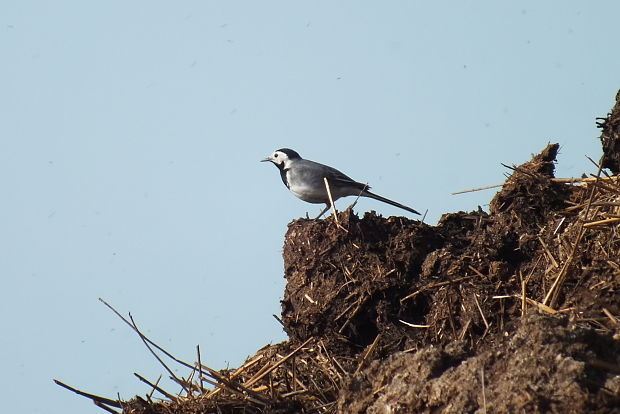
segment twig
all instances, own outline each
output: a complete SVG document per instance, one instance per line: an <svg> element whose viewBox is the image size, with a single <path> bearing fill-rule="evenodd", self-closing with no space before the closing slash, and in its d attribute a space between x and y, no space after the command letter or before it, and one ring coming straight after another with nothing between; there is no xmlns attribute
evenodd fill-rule
<svg viewBox="0 0 620 414"><path fill-rule="evenodd" d="M304 294L305 299L306 299L311 303L314 305L316 305L318 302L311 298L308 294Z"/></svg>
<svg viewBox="0 0 620 414"><path fill-rule="evenodd" d="M204 381L218 388L204 398L208 399L218 390L225 390L231 393L238 395L247 400L259 405L266 405L269 401L256 390L250 389L236 382L231 381L217 373L219 375L213 375L214 381L204 377ZM208 370L213 371L207 367Z"/></svg>
<svg viewBox="0 0 620 414"><path fill-rule="evenodd" d="M284 323L281 318L274 314L271 315L274 317L283 327L284 325Z"/></svg>
<svg viewBox="0 0 620 414"><path fill-rule="evenodd" d="M594 181L596 182L592 182L592 185L607 191L611 193L615 193L619 190L616 188L606 184L602 181Z"/></svg>
<svg viewBox="0 0 620 414"><path fill-rule="evenodd" d="M576 254L577 248L585 232L586 228L583 221L580 221L578 236L573 245L572 250L560 272L549 290L542 303L547 306L548 302L551 307L554 307L558 298L560 288L564 282L570 266ZM586 220L590 211L592 202L597 189L596 185L593 185L587 203L584 213L583 220ZM601 165L598 166L598 171L595 178L594 184L596 184L599 180L602 169Z"/></svg>
<svg viewBox="0 0 620 414"><path fill-rule="evenodd" d="M252 399L246 395L252 395L254 398L254 402L264 404L268 401L262 396L244 384L239 384L238 382L232 381L232 378L228 378L223 375L217 371L206 366L202 365L203 368L207 370L210 376L218 382L211 381L205 378L205 381L219 388L226 389L232 392L250 399Z"/></svg>
<svg viewBox="0 0 620 414"><path fill-rule="evenodd" d="M525 317L527 311L527 307L526 302L527 304L526 297L526 287L527 281L523 280L523 276L521 270L519 270L519 272L521 283L521 296L522 318Z"/></svg>
<svg viewBox="0 0 620 414"><path fill-rule="evenodd" d="M356 302L352 302L337 316L334 319L335 322L339 320L341 318L346 314L347 314L349 310L355 306L356 306Z"/></svg>
<svg viewBox="0 0 620 414"><path fill-rule="evenodd" d="M339 379L340 380L342 380L342 376L341 373L346 375L348 373L347 372L337 360L331 356L325 345L322 339L319 343L319 351L322 348L328 361L330 361L335 372ZM330 376L330 381L331 379L333 383L333 381ZM323 397L326 398L325 397L322 392Z"/></svg>
<svg viewBox="0 0 620 414"><path fill-rule="evenodd" d="M219 379L217 381L213 381L206 378L204 380L208 383L214 386L219 390L225 390L231 393L238 395L243 398L256 404L265 406L268 402L268 400L257 392L257 390L252 390L241 385L237 383L233 383L230 381Z"/></svg>
<svg viewBox="0 0 620 414"><path fill-rule="evenodd" d="M461 340L464 338L468 330L472 320L471 318L469 319L468 319L466 323L462 329L461 333L459 335L458 339Z"/></svg>
<svg viewBox="0 0 620 414"><path fill-rule="evenodd" d="M486 319L478 301L476 294L474 292L473 296L477 307L479 311L485 325L486 329L487 330L488 330L490 325L489 324Z"/></svg>
<svg viewBox="0 0 620 414"><path fill-rule="evenodd" d="M592 222L585 223L583 226L587 228L599 225L614 223L620 222L620 218L607 218L609 219L605 219Z"/></svg>
<svg viewBox="0 0 620 414"><path fill-rule="evenodd" d="M244 384L245 387L249 387L281 365L293 356L312 341L315 339L312 337L308 339L294 350L261 374L253 377Z"/></svg>
<svg viewBox="0 0 620 414"><path fill-rule="evenodd" d="M195 391L193 390L200 391L200 387L195 384L194 383L194 378L197 374L197 370L193 369L190 373L187 378L181 376L181 380L187 385L189 391L186 394L187 398L188 397ZM181 396L181 392L179 392L179 397Z"/></svg>
<svg viewBox="0 0 620 414"><path fill-rule="evenodd" d="M451 193L452 195L465 194L463 193L474 192L489 189L500 187L501 187L505 184L498 184L496 185L490 185L476 188L454 192Z"/></svg>
<svg viewBox="0 0 620 414"><path fill-rule="evenodd" d="M324 177L324 182L327 192L328 196L333 212L335 219L335 221L338 225L337 212L337 211L334 204L328 180L327 181L327 177Z"/></svg>
<svg viewBox="0 0 620 414"><path fill-rule="evenodd" d="M122 405L119 400L113 400L103 397L81 391L62 382L56 379L52 380L58 385L77 394L90 399L101 403L107 405L118 408L122 408Z"/></svg>
<svg viewBox="0 0 620 414"><path fill-rule="evenodd" d="M428 328L432 325L427 325L415 324L407 322L403 320L399 319L399 323L400 322L410 327L417 328Z"/></svg>
<svg viewBox="0 0 620 414"><path fill-rule="evenodd" d="M280 396L283 398L285 398L298 395L307 393L309 391L306 389L301 389L303 390L298 390L285 393L281 394Z"/></svg>
<svg viewBox="0 0 620 414"><path fill-rule="evenodd" d="M597 181L595 178L589 177L587 178L551 178L550 180L551 182L560 183L570 184L577 183L589 183L587 182ZM490 185L471 189L454 192L450 193L453 195L464 194L464 193L473 192L494 188L503 187L504 184L499 184L495 185ZM609 180L613 181L618 180L618 176L612 176L610 177L600 177L599 180ZM506 165L502 164L507 168L514 169L514 167L510 167Z"/></svg>
<svg viewBox="0 0 620 414"><path fill-rule="evenodd" d="M145 336L138 328L130 313L131 323L125 318L109 304L100 298L99 300L109 308L126 323L138 334L149 350L168 372L173 380L189 393L188 388L184 381L180 380L154 351L150 345L154 347L176 362L195 371L195 367L177 358ZM225 386L230 391L248 397L244 393L255 395L253 399L256 403L265 404L264 398L239 384L232 383L216 371L201 364L202 368L206 369L211 377L219 382L211 381L205 378L203 379L208 383L220 388Z"/></svg>
<svg viewBox="0 0 620 414"><path fill-rule="evenodd" d="M326 177L324 177L324 181L328 196L333 212L334 220L338 228L342 229L346 232L348 232L348 230L341 226L338 220L338 216L337 212L332 196L330 188L329 183Z"/></svg>
<svg viewBox="0 0 620 414"><path fill-rule="evenodd" d="M204 393L205 391L203 387L203 375L201 359L200 346L196 344L197 354L198 366L199 376L199 380L201 392Z"/></svg>
<svg viewBox="0 0 620 414"><path fill-rule="evenodd" d="M585 183L603 180L607 181L608 180L615 181L613 180L618 180L618 176L614 176L610 177L599 177L598 179L594 177L578 178L552 178L551 181L558 183ZM599 167L598 164L597 167Z"/></svg>
<svg viewBox="0 0 620 414"><path fill-rule="evenodd" d="M171 376L173 380L179 384L185 390L189 393L190 391L182 382L154 351L149 343L146 339L146 337L138 328L130 312L129 316L132 324L132 326L150 352Z"/></svg>
<svg viewBox="0 0 620 414"><path fill-rule="evenodd" d="M150 390L152 391L148 394L147 395L147 399L151 400L151 398L156 390L156 388L154 387ZM155 383L155 385L158 385L162 377L161 373Z"/></svg>
<svg viewBox="0 0 620 414"><path fill-rule="evenodd" d="M203 365L200 360L199 346L198 348L198 368L192 366L176 358L141 333L131 316L131 323L123 317L113 308L102 299L99 299L113 311L126 323L139 334L147 347L180 385L187 390L188 386L185 381L177 378L173 375L163 362L145 342L148 342L174 360L182 365L192 369L192 375L199 369L201 380L201 390L202 388L202 381L206 382L218 388L205 397L208 398L223 388L246 399L257 404L262 405L266 404L264 397L241 385L233 382L223 376L218 372L210 368ZM160 392L172 400L176 400L176 398L137 374L135 375L143 381L151 385ZM246 368L261 359L262 355L245 364L230 378L233 378ZM203 377L203 368L207 370L209 374L216 382ZM190 383L189 388L192 388ZM250 397L251 394L254 398Z"/></svg>
<svg viewBox="0 0 620 414"><path fill-rule="evenodd" d="M535 270L540 262L542 258L542 255L540 255L532 268L529 273L525 280L526 284L527 284L533 275Z"/></svg>
<svg viewBox="0 0 620 414"><path fill-rule="evenodd" d="M478 270L472 266L471 265L467 265L469 266L467 267L475 273L482 278L486 278L486 276Z"/></svg>
<svg viewBox="0 0 620 414"><path fill-rule="evenodd" d="M152 389L156 390L163 395L172 401L178 401L178 398L171 394L167 392L160 387L158 385L151 382L137 373L133 374L141 381L145 383L151 387Z"/></svg>
<svg viewBox="0 0 620 414"><path fill-rule="evenodd" d="M230 381L234 379L250 367L254 365L263 358L263 355L260 355L247 362L233 373L230 377ZM204 398L208 399L211 398L222 390L224 388L218 387L212 391L207 395Z"/></svg>
<svg viewBox="0 0 620 414"><path fill-rule="evenodd" d="M521 295L505 295L501 296L493 296L492 299L497 299L514 298L520 300L524 298L526 302L537 307L541 311L550 314L556 314L562 312L566 312L573 309L572 308L568 308L560 310L556 310L544 304L532 299L528 297L525 297Z"/></svg>
<svg viewBox="0 0 620 414"><path fill-rule="evenodd" d="M559 266L557 262L549 250L547 246L543 240L539 235L538 238L543 248L543 249L548 256L550 260L555 268L559 268Z"/></svg>
<svg viewBox="0 0 620 414"><path fill-rule="evenodd" d="M359 373L374 350L378 343L381 338L381 334L378 334L371 345L369 347L362 358L356 369L354 373L355 374Z"/></svg>
<svg viewBox="0 0 620 414"><path fill-rule="evenodd" d="M253 366L257 363L262 359L265 357L263 355L259 355L249 361L246 362L231 375L230 378L233 379L240 375L242 373L246 370Z"/></svg>
<svg viewBox="0 0 620 414"><path fill-rule="evenodd" d="M602 310L605 315L609 318L613 325L617 326L620 325L620 323L618 320L607 308L603 308Z"/></svg>
<svg viewBox="0 0 620 414"><path fill-rule="evenodd" d="M338 331L341 334L351 321L356 315L360 310L367 299L367 297L360 297L357 301L357 305L356 307Z"/></svg>
<svg viewBox="0 0 620 414"><path fill-rule="evenodd" d="M117 411L97 401L93 401L94 405L110 413L115 414L122 414Z"/></svg>
<svg viewBox="0 0 620 414"><path fill-rule="evenodd" d="M430 289L447 285L455 283L472 278L474 276L467 276L459 278L453 280L433 283L427 285L399 300L401 303L416 296L421 293L425 291Z"/></svg>
<svg viewBox="0 0 620 414"><path fill-rule="evenodd" d="M552 235L555 236L558 231L564 222L566 218L567 217L562 217L562 218L559 223L556 227Z"/></svg>
<svg viewBox="0 0 620 414"><path fill-rule="evenodd" d="M556 300L557 302L559 288L563 283L566 276L569 268L576 254L577 249L583 236L585 232L585 229L582 222L580 226L579 232L569 256L566 260L563 266L546 295L542 303L544 305L550 304L552 308L555 305Z"/></svg>
<svg viewBox="0 0 620 414"><path fill-rule="evenodd" d="M143 335L144 339L168 357L181 365L193 370L194 366L173 356L173 355L160 346L158 345L147 337ZM133 325L115 309L103 299L99 297L99 301L100 301L111 310L122 320L128 325L135 331L135 329Z"/></svg>
<svg viewBox="0 0 620 414"><path fill-rule="evenodd" d="M530 304L531 304L537 307L538 309L539 310L549 314L557 314L559 311L552 308L548 306L533 299L526 297L526 301Z"/></svg>

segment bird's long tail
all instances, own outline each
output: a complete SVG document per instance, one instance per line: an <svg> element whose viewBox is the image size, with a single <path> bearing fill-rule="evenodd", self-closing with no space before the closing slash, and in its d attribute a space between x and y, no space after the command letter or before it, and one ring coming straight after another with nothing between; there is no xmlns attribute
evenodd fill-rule
<svg viewBox="0 0 620 414"><path fill-rule="evenodd" d="M375 199L394 206L403 209L412 213L420 215L420 213L414 209L404 205L388 199L378 195L370 192L371 191L364 190L361 195L367 197Z"/></svg>

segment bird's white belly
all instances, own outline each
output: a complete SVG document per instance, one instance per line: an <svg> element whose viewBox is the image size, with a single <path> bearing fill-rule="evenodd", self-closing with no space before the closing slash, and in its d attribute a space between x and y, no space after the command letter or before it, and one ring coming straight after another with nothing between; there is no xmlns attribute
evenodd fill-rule
<svg viewBox="0 0 620 414"><path fill-rule="evenodd" d="M306 202L319 204L320 203L326 203L329 201L326 190L324 188L320 190L307 186L291 185L290 190L295 196Z"/></svg>

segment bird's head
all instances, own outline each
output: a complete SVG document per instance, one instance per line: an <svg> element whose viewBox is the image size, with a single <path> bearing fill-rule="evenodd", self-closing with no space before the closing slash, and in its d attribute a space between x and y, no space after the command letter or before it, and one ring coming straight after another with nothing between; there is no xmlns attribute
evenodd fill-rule
<svg viewBox="0 0 620 414"><path fill-rule="evenodd" d="M283 148L275 151L268 157L260 161L264 162L269 161L276 165L279 169L288 169L292 161L301 159L300 155L295 151L287 148Z"/></svg>

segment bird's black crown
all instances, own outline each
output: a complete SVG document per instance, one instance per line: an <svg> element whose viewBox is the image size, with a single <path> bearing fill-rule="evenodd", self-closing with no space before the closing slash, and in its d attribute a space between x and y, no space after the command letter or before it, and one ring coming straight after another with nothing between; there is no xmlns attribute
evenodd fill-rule
<svg viewBox="0 0 620 414"><path fill-rule="evenodd" d="M289 159L301 159L301 156L295 151L291 149L285 148L284 148L277 150L277 151L285 153Z"/></svg>

